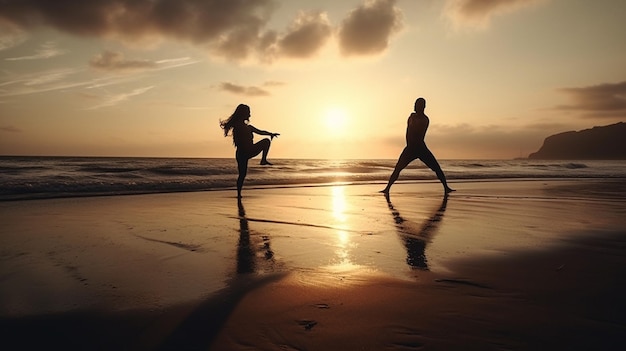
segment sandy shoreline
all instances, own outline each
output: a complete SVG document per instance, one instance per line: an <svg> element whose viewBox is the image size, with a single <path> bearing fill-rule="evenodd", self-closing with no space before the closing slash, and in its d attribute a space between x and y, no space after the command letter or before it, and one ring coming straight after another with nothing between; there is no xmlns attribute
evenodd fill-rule
<svg viewBox="0 0 626 351"><path fill-rule="evenodd" d="M489 349L622 349L626 343L626 187L618 180L539 180L454 183L458 191L445 200L437 183L396 184L388 201L377 192L381 185L259 189L247 189L239 206L231 191L6 202L1 204L0 328L5 345L26 349L57 346L69 349L266 349L270 350Z"/></svg>

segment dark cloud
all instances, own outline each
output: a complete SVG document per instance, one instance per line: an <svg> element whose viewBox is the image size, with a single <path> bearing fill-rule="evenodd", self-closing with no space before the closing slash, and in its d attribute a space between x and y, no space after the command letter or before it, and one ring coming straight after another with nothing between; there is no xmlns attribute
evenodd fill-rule
<svg viewBox="0 0 626 351"><path fill-rule="evenodd" d="M219 86L220 90L224 91L238 95L249 96L269 96L270 92L260 87L252 86L244 86L235 84L228 82L222 82Z"/></svg>
<svg viewBox="0 0 626 351"><path fill-rule="evenodd" d="M219 42L223 47L227 47L226 43L237 41L238 50L225 51L238 57L247 55L247 50L252 49L250 43L257 40L261 35L260 30L267 22L274 7L274 0L92 0L86 1L64 0L0 0L0 22L7 22L25 29L41 26L50 26L69 33L77 35L120 38L127 41L139 41L157 37L173 38L199 44L208 44Z"/></svg>
<svg viewBox="0 0 626 351"><path fill-rule="evenodd" d="M271 31L261 35L261 24L250 24L248 25L232 29L222 36L214 43L210 45L214 53L229 59L238 60L243 60L249 57L251 54L266 51L266 47L271 46L276 39L276 34Z"/></svg>
<svg viewBox="0 0 626 351"><path fill-rule="evenodd" d="M0 5L0 28L10 28L17 33L41 27L50 27L75 35L117 39L129 43L140 43L168 39L184 41L210 50L214 55L238 61L254 58L263 62L271 62L282 57L303 59L315 56L334 34L333 27L324 12L301 12L285 31L277 31L266 28L276 6L277 0L91 0L87 1L65 0L1 0ZM370 0L349 13L348 17L342 22L338 32L341 51L344 55L365 55L378 54L388 47L391 36L401 28L401 11L395 7L396 0ZM0 39L0 49L14 45L17 35L2 35Z"/></svg>
<svg viewBox="0 0 626 351"><path fill-rule="evenodd" d="M445 7L444 14L453 21L456 26L463 26L486 27L493 16L513 11L545 0L448 0Z"/></svg>
<svg viewBox="0 0 626 351"><path fill-rule="evenodd" d="M102 36L109 34L127 37L137 37L158 34L186 39L196 42L203 42L214 39L232 29L258 26L258 23L264 23L274 6L272 0L207 0L203 1L189 0L94 0L86 1L64 0L5 0L0 3L0 14L5 20L26 27L41 25L49 25L74 34Z"/></svg>
<svg viewBox="0 0 626 351"><path fill-rule="evenodd" d="M13 24L0 20L0 51L14 47L20 44L26 40L26 34L17 26ZM2 16L0 12L0 18Z"/></svg>
<svg viewBox="0 0 626 351"><path fill-rule="evenodd" d="M158 65L155 62L147 60L127 60L121 52L105 51L93 57L89 62L90 66L99 69L110 71L142 70L154 68Z"/></svg>
<svg viewBox="0 0 626 351"><path fill-rule="evenodd" d="M574 104L557 106L558 110L581 112L586 117L607 118L622 117L626 117L626 81L616 83L607 83L593 86L569 88L563 88L559 90L568 95Z"/></svg>
<svg viewBox="0 0 626 351"><path fill-rule="evenodd" d="M342 22L339 29L339 42L341 51L345 56L356 55L367 55L380 53L387 49L391 36L400 30L402 26L402 18L401 11L395 7L396 0L372 0L351 11L349 15Z"/></svg>
<svg viewBox="0 0 626 351"><path fill-rule="evenodd" d="M289 28L287 34L278 40L279 53L287 57L304 58L313 56L327 41L332 33L332 28L327 17L324 13L301 13L295 20Z"/></svg>
<svg viewBox="0 0 626 351"><path fill-rule="evenodd" d="M22 130L16 127L9 125L5 126L0 127L0 131L4 132L13 133L18 133L22 132Z"/></svg>
<svg viewBox="0 0 626 351"><path fill-rule="evenodd" d="M265 88L277 87L285 85L286 83L278 81L267 81L258 86L245 86L232 83L228 82L223 82L219 84L218 89L224 91L234 94L238 95L249 96L268 96L272 94Z"/></svg>

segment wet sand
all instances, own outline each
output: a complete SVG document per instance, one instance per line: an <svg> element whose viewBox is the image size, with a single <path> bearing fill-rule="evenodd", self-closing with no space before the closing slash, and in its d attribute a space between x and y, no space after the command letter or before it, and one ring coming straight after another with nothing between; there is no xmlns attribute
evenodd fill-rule
<svg viewBox="0 0 626 351"><path fill-rule="evenodd" d="M396 184L387 198L377 192L382 184L341 186L247 189L240 204L232 191L0 202L0 331L3 343L11 349L63 348L68 349L356 350L539 349L624 349L626 341L626 187L621 180L534 180L452 183L458 191L444 198L439 184L427 182Z"/></svg>

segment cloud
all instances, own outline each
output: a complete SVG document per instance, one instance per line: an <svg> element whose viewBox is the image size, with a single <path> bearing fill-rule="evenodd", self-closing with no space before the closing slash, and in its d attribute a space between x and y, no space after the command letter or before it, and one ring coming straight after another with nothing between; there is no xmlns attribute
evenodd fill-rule
<svg viewBox="0 0 626 351"><path fill-rule="evenodd" d="M250 0L244 1L206 0L202 1L192 0L92 0L88 1L56 0L52 3L48 0L9 0L0 2L0 20L27 29L43 26L49 26L74 35L117 38L130 42L138 42L155 38L168 38L181 40L201 45L217 41L222 38L237 37L240 32L249 36L257 37L261 28L266 24L275 5L273 0Z"/></svg>
<svg viewBox="0 0 626 351"><path fill-rule="evenodd" d="M154 61L137 59L133 60L125 59L123 54L116 52L105 51L93 57L90 63L91 67L114 73L129 73L123 74L100 75L96 77L85 77L84 73L89 73L86 68L61 68L16 75L5 71L0 77L0 97L25 95L76 88L94 89L136 81L146 76L142 72L146 70L157 71L176 68L201 62L189 57L170 58Z"/></svg>
<svg viewBox="0 0 626 351"><path fill-rule="evenodd" d="M124 53L105 50L101 53L96 55L89 61L89 65L93 68L105 71L114 72L135 72L149 70L161 70L175 68L197 63L201 61L186 57L163 59L155 61L144 59L126 59Z"/></svg>
<svg viewBox="0 0 626 351"><path fill-rule="evenodd" d="M261 87L253 86L244 86L235 84L228 82L221 82L218 88L223 91L238 95L249 96L253 97L258 96L267 96L271 95L269 91ZM269 86L275 86L273 81L271 84L263 84Z"/></svg>
<svg viewBox="0 0 626 351"><path fill-rule="evenodd" d="M4 21L0 20L0 51L14 47L22 43L26 40L27 35L17 26L11 23Z"/></svg>
<svg viewBox="0 0 626 351"><path fill-rule="evenodd" d="M467 124L449 125L432 125L426 137L426 141L429 147L438 158L458 157L483 159L488 158L500 158L505 159L517 157L525 157L539 148L545 137L564 130L572 130L572 125L555 123L548 125L525 125L514 127L502 125L471 125Z"/></svg>
<svg viewBox="0 0 626 351"><path fill-rule="evenodd" d="M402 27L402 15L400 10L395 7L396 0L371 0L351 11L348 16L344 19L339 28L338 38L341 52L344 56L378 54L387 49L390 40L393 34L397 33Z"/></svg>
<svg viewBox="0 0 626 351"><path fill-rule="evenodd" d="M125 59L124 54L119 52L105 51L93 57L89 63L91 67L103 70L110 71L142 70L154 68L158 65L155 62L147 60L131 60Z"/></svg>
<svg viewBox="0 0 626 351"><path fill-rule="evenodd" d="M138 88L133 90L129 92L121 93L107 96L104 102L89 108L86 110L92 110L107 107L113 106L128 100L132 97L143 94L153 88L155 86L148 86L146 87Z"/></svg>
<svg viewBox="0 0 626 351"><path fill-rule="evenodd" d="M246 59L252 55L252 54L265 51L268 46L269 48L276 39L276 34L273 32L262 33L262 23L255 23L242 27L233 28L223 35L215 42L211 42L209 46L214 54L233 60L239 61Z"/></svg>
<svg viewBox="0 0 626 351"><path fill-rule="evenodd" d="M71 88L87 84L69 80L67 79L81 71L80 69L54 69L44 71L14 76L9 76L7 80L2 79L0 83L0 96L13 96L29 94L48 91Z"/></svg>
<svg viewBox="0 0 626 351"><path fill-rule="evenodd" d="M14 133L18 133L22 132L22 130L16 127L9 125L5 125L7 126L1 126L0 129L1 132Z"/></svg>
<svg viewBox="0 0 626 351"><path fill-rule="evenodd" d="M218 89L238 95L253 96L267 96L271 94L267 91L259 87L251 86L244 86L231 83L227 82L221 82Z"/></svg>
<svg viewBox="0 0 626 351"><path fill-rule="evenodd" d="M513 12L526 7L537 4L546 0L447 0L444 9L444 17L448 18L456 28L467 27L478 29L484 29L488 27L493 17Z"/></svg>
<svg viewBox="0 0 626 351"><path fill-rule="evenodd" d="M57 48L57 44L53 41L49 41L41 45L40 49L37 50L35 54L26 56L17 57L5 58L5 60L10 61L35 60L40 59L46 59L54 57L65 54L65 51Z"/></svg>
<svg viewBox="0 0 626 351"><path fill-rule="evenodd" d="M269 30L263 32L260 28L254 29L250 27L238 29L223 37L212 46L213 52L223 57L239 60L247 59L251 53L256 54L260 62L270 63L282 58L306 59L313 57L319 52L334 34L333 27L325 12L315 11L301 11L284 32Z"/></svg>
<svg viewBox="0 0 626 351"><path fill-rule="evenodd" d="M20 31L32 30L41 27L49 27L78 36L112 38L128 43L157 42L163 40L174 40L186 42L209 50L211 54L228 60L241 61L253 58L261 62L270 62L284 57L302 59L314 57L336 32L324 12L301 11L283 32L267 29L268 24L277 4L277 0L177 0L93 0L87 1L55 0L53 6L50 0L0 0L0 23ZM340 27L338 33L342 53L347 56L379 54L388 47L390 38L401 28L401 11L395 7L396 0L368 0L364 4L351 11ZM105 67L111 67L112 62L107 61L117 56L99 58ZM3 45L0 38L0 47L14 45L8 38Z"/></svg>
<svg viewBox="0 0 626 351"><path fill-rule="evenodd" d="M201 61L198 60L194 60L189 57L182 57L178 58L164 59L156 61L156 63L159 67L160 69L171 68L179 67L197 63Z"/></svg>
<svg viewBox="0 0 626 351"><path fill-rule="evenodd" d="M310 12L312 13L301 12L288 29L287 33L278 40L277 44L280 54L288 57L299 58L305 58L313 56L325 44L332 34L332 27L325 13L319 12Z"/></svg>
<svg viewBox="0 0 626 351"><path fill-rule="evenodd" d="M263 83L263 86L272 87L283 86L287 84L285 82L277 81L267 81Z"/></svg>
<svg viewBox="0 0 626 351"><path fill-rule="evenodd" d="M0 81L0 97L11 96L16 96L39 93L84 87L85 88L98 88L122 83L126 83L137 79L137 77L122 77L118 76L108 77L101 77L89 79L81 79L77 77L82 73L84 73L85 69L79 68L66 68L64 69L55 69L18 75L8 75L7 80L4 76Z"/></svg>
<svg viewBox="0 0 626 351"><path fill-rule="evenodd" d="M556 106L556 110L580 112L586 117L605 118L626 117L626 81L616 83L607 83L585 87L563 88L558 90L566 94L573 100L573 104Z"/></svg>

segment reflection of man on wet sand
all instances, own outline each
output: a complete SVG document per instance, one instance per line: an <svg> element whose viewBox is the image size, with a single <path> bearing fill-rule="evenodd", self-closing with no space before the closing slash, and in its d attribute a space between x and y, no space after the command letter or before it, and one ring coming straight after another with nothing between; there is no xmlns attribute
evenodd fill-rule
<svg viewBox="0 0 626 351"><path fill-rule="evenodd" d="M412 227L411 222L404 219L390 201L389 195L385 192L385 196L389 208L394 218L396 228L404 244L407 251L407 263L413 268L424 270L428 270L428 265L425 250L426 246L430 241L435 233L446 209L448 196L445 195L441 204L435 212L419 226Z"/></svg>
<svg viewBox="0 0 626 351"><path fill-rule="evenodd" d="M447 185L446 178L438 162L435 157L428 148L425 143L424 138L429 125L429 119L424 113L426 102L424 98L418 98L415 103L414 107L414 111L407 120L406 141L406 146L399 157L398 161L385 189L380 192L388 193L393 183L397 180L400 173L409 163L418 158L434 171L444 188L445 194L455 191Z"/></svg>

